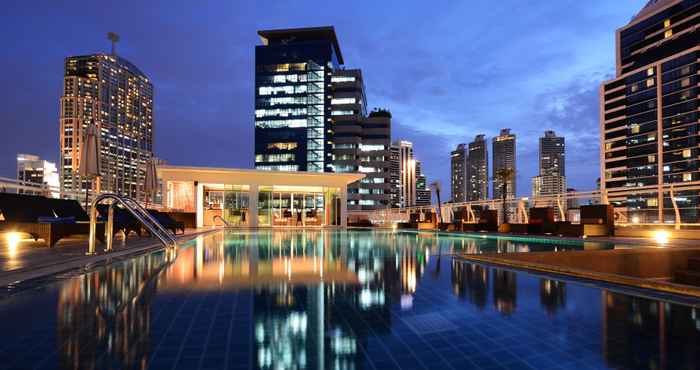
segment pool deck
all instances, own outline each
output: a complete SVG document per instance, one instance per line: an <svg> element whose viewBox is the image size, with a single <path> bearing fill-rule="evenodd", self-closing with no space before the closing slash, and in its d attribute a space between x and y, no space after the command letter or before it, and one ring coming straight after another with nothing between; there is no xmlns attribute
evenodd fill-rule
<svg viewBox="0 0 700 370"><path fill-rule="evenodd" d="M0 287L11 286L23 281L44 277L75 269L87 269L96 264L108 263L113 259L123 258L144 253L163 247L156 238L130 236L125 244L121 235L115 236L114 249L111 253L101 252L105 245L97 244L98 254L90 256L86 255L88 241L86 237L69 238L63 239L52 248L47 248L42 241L36 242L30 239L21 240L16 247L12 249L5 238L0 238ZM202 234L218 230L220 229L188 229L182 234L177 235L178 242L184 242Z"/></svg>

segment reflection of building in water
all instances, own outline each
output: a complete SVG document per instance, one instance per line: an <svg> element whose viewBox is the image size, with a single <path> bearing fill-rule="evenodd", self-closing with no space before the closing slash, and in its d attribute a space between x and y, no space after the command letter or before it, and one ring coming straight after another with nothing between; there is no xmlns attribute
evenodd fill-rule
<svg viewBox="0 0 700 370"><path fill-rule="evenodd" d="M515 311L517 294L517 276L514 272L498 269L493 269L493 284L494 302L496 310L504 314L509 315Z"/></svg>
<svg viewBox="0 0 700 370"><path fill-rule="evenodd" d="M452 281L453 291L455 295L462 299L466 297L472 303L481 309L485 308L488 297L488 281L489 269L481 265L452 260Z"/></svg>
<svg viewBox="0 0 700 370"><path fill-rule="evenodd" d="M61 289L58 305L57 332L59 354L61 358L62 367L66 369L106 369L147 368L149 359L150 345L151 300L155 293L158 275L167 262L167 258L164 253L144 256L136 259L126 268L111 266L101 270L69 280Z"/></svg>
<svg viewBox="0 0 700 370"><path fill-rule="evenodd" d="M177 260L167 272L159 291L190 289L205 291L251 291L253 312L250 320L251 330L254 334L254 367L266 369L324 368L335 369L361 369L365 360L359 356L359 347L367 345L369 335L387 333L390 329L392 304L408 302L423 274L434 238L418 241L410 247L377 248L377 243L384 245L395 245L397 236L390 233L367 236L353 233L331 233L321 229L300 231L279 231L255 234L243 231L228 234L226 240L219 233L198 239L194 247L182 250Z"/></svg>
<svg viewBox="0 0 700 370"><path fill-rule="evenodd" d="M566 305L566 283L561 281L546 279L540 279L540 301L543 307L550 315L554 315L560 308L564 308Z"/></svg>
<svg viewBox="0 0 700 370"><path fill-rule="evenodd" d="M603 291L603 352L608 366L612 368L657 369L700 369L700 311L697 307L668 303Z"/></svg>

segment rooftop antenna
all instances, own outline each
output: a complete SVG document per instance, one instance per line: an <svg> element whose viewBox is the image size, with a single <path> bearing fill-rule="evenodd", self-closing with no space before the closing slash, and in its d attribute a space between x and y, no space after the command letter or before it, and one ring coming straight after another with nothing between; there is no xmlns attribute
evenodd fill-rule
<svg viewBox="0 0 700 370"><path fill-rule="evenodd" d="M114 56L116 56L116 44L120 39L119 35L113 32L108 32L107 37L112 43L112 47L111 54Z"/></svg>

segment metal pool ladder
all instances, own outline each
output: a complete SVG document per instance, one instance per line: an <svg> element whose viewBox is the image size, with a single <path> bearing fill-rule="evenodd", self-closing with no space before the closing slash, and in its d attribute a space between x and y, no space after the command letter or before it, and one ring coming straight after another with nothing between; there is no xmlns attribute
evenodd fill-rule
<svg viewBox="0 0 700 370"><path fill-rule="evenodd" d="M96 197L92 204L90 211L90 229L88 250L87 255L95 255L97 230L96 226L97 222L97 205L106 200L113 200L109 205L107 223L105 227L106 238L105 241L106 246L105 251L108 252L112 251L113 245L114 213L114 208L116 204L120 204L128 211L154 236L166 247L175 247L177 244L176 239L143 207L133 199L115 194L109 193L105 193Z"/></svg>
<svg viewBox="0 0 700 370"><path fill-rule="evenodd" d="M226 227L231 227L231 226L223 217L219 215L215 215L212 219L212 221L219 219L224 223Z"/></svg>

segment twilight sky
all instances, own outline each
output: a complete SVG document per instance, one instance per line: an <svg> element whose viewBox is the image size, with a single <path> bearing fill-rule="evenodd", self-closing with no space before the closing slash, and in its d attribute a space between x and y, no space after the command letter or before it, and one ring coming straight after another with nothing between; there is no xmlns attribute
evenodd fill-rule
<svg viewBox="0 0 700 370"><path fill-rule="evenodd" d="M495 136L501 128L510 127L517 136L518 195L529 195L531 177L537 174L537 139L545 129L552 129L567 139L567 174L569 186L582 190L593 189L598 176L598 88L601 81L614 75L614 30L626 24L647 0L501 0L408 2L404 1L345 1L327 5L324 1L124 1L7 1L0 17L0 84L0 117L4 129L0 142L0 176L15 177L16 153L27 153L58 161L58 114L64 56L108 52L111 47L105 35L109 30L121 34L118 53L135 64L153 80L155 91L155 153L172 164L252 168L253 164L254 46L258 44L257 29L335 25L347 68L363 69L369 108L382 107L393 111L392 138L414 141L416 157L422 161L429 181L439 179L449 194L449 153L458 143L471 141L477 133Z"/></svg>

